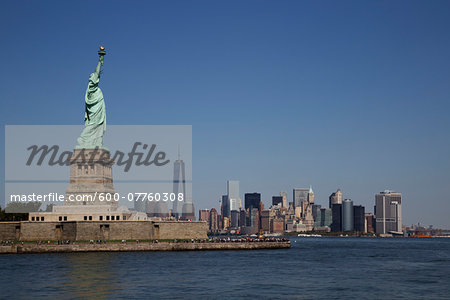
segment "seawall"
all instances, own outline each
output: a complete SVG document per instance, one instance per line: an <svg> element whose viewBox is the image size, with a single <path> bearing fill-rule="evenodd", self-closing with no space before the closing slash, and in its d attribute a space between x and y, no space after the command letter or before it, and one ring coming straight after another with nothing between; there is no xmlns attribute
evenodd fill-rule
<svg viewBox="0 0 450 300"><path fill-rule="evenodd" d="M207 238L207 224L203 221L121 221L79 221L43 222L30 221L0 222L0 241L36 241L59 240L75 240L79 241L92 240L127 240L186 239L202 239Z"/></svg>
<svg viewBox="0 0 450 300"><path fill-rule="evenodd" d="M62 253L85 252L122 252L145 251L192 251L215 250L246 250L269 249L277 249L290 248L290 241L272 241L270 242L226 242L222 243L196 242L190 242L186 243L182 242L177 243L167 242L154 243L150 242L134 243L113 243L99 244L81 243L64 245L50 244L32 244L0 246L0 254L12 254L35 253Z"/></svg>

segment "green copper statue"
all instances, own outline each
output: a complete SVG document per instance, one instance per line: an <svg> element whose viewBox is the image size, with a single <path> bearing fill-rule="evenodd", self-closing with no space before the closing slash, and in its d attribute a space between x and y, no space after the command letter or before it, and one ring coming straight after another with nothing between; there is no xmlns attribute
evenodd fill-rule
<svg viewBox="0 0 450 300"><path fill-rule="evenodd" d="M103 145L103 138L106 127L106 116L104 98L101 90L98 86L101 73L101 67L103 64L105 52L105 48L101 46L98 52L99 56L99 60L95 72L90 75L87 89L85 95L85 127L77 141L78 143L75 149L79 149L83 148L90 149L95 149L96 147L107 150Z"/></svg>

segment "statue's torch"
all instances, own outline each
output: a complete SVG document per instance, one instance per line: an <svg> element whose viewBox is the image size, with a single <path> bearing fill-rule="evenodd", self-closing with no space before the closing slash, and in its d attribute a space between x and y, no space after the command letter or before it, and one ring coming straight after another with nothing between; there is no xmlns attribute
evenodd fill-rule
<svg viewBox="0 0 450 300"><path fill-rule="evenodd" d="M106 55L105 48L104 46L99 46L99 52L98 50L99 58L100 59L102 66L103 64L104 56Z"/></svg>

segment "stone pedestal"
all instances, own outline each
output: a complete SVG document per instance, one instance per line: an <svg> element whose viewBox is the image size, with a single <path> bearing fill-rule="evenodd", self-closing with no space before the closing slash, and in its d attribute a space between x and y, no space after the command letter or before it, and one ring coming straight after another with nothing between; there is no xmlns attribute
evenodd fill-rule
<svg viewBox="0 0 450 300"><path fill-rule="evenodd" d="M29 214L29 221L35 222L96 221L108 222L117 221L143 221L148 220L147 214L140 212L130 212L126 206L118 207L118 201L114 200L115 189L113 185L112 169L113 161L111 160L109 151L102 149L75 149L70 161L70 184L66 191L66 195L64 205L58 206L53 206L52 212L35 212Z"/></svg>
<svg viewBox="0 0 450 300"><path fill-rule="evenodd" d="M66 191L65 201L64 205L111 205L114 207L118 207L118 202L113 200L116 192L113 185L112 167L113 163L109 151L102 149L75 149L70 161L70 184ZM110 198L110 202L105 200ZM99 200L103 197L103 201Z"/></svg>

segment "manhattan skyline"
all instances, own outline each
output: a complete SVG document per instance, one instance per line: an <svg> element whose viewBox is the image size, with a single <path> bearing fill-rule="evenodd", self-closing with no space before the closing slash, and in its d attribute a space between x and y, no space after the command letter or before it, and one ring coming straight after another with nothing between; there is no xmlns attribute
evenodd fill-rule
<svg viewBox="0 0 450 300"><path fill-rule="evenodd" d="M196 209L217 207L222 195L226 194L226 181L231 179L240 181L239 194L259 192L266 207L270 206L272 196L288 191L288 201L292 201L292 188L313 186L316 203L326 205L330 194L340 188L344 196L372 211L376 194L387 189L401 192L403 196L403 224L422 223L450 229L447 184L450 180L450 121L446 113L450 108L450 40L448 36L450 4L444 1L429 3L416 1L363 3L355 1L321 3L288 1L283 3L245 2L212 3L204 1L189 3L175 0L176 4L141 2L129 7L106 2L89 3L90 9L86 11L86 3L2 3L0 24L2 29L0 57L2 61L0 115L3 124L82 125L86 71L95 60L91 53L102 43L108 50L102 82L110 124L193 125L193 171L192 196ZM94 20L101 23L102 38L89 34ZM4 128L0 136L0 167L4 169ZM0 172L0 194L4 194L4 172ZM123 109L125 103L131 104L127 110Z"/></svg>

